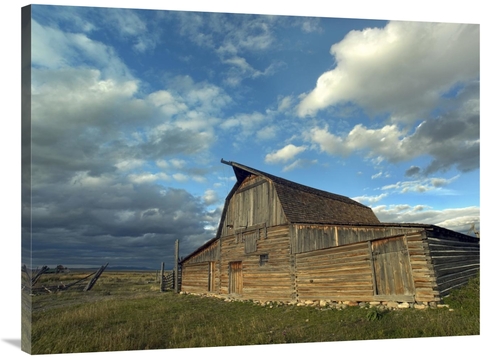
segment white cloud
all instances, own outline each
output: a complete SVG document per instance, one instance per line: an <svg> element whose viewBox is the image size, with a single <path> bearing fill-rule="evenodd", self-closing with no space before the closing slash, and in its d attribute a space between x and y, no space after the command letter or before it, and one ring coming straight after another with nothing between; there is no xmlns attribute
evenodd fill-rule
<svg viewBox="0 0 500 359"><path fill-rule="evenodd" d="M177 13L177 18L180 22L181 34L188 37L194 43L202 47L212 49L219 57L222 63L228 66L224 74L224 81L226 85L233 87L239 86L244 79L254 79L259 77L272 75L284 64L279 61L272 61L268 64L260 67L251 62L249 54L269 50L276 40L272 29L277 18L270 16L256 16L248 15L244 16L234 15L230 18L227 14L213 13L201 14L200 13Z"/></svg>
<svg viewBox="0 0 500 359"><path fill-rule="evenodd" d="M390 113L398 121L412 121L431 110L441 96L456 84L476 80L479 75L479 25L414 22L397 22L391 21L384 29L372 28L348 33L342 41L333 45L330 52L335 59L335 68L320 75L314 90L304 95L298 107L299 116L315 115L317 111L347 102L354 102L372 114Z"/></svg>
<svg viewBox="0 0 500 359"><path fill-rule="evenodd" d="M322 32L322 30L319 19L317 18L305 18L302 23L301 27L303 31L307 33L318 32Z"/></svg>
<svg viewBox="0 0 500 359"><path fill-rule="evenodd" d="M357 125L343 138L334 134L330 133L327 126L323 128L315 127L305 133L305 137L313 143L319 145L320 150L331 155L336 155L347 156L353 152L365 149L369 149L370 157L381 156L388 158L393 161L404 160L420 155L417 152L406 153L403 144L404 133L399 130L396 125L387 125L379 129L368 129L362 124Z"/></svg>
<svg viewBox="0 0 500 359"><path fill-rule="evenodd" d="M460 177L459 176L455 176L449 179L443 178L426 178L410 181L400 181L396 183L388 185L383 186L381 190L388 191L394 191L400 193L404 193L415 192L422 193L431 191L435 191L436 193L449 194L450 192L444 188Z"/></svg>
<svg viewBox="0 0 500 359"><path fill-rule="evenodd" d="M305 168L313 165L318 163L318 161L317 160L299 159L297 160L296 160L292 163L288 165L283 168L283 171L286 172L300 168Z"/></svg>
<svg viewBox="0 0 500 359"><path fill-rule="evenodd" d="M257 139L262 140L269 140L276 137L277 133L278 130L276 126L265 126L257 131L256 133Z"/></svg>
<svg viewBox="0 0 500 359"><path fill-rule="evenodd" d="M41 25L33 19L32 24L32 65L38 67L50 69L58 69L70 67L87 67L89 66L97 68L108 78L133 80L133 78L127 67L115 52L113 48L106 45L98 41L93 40L83 33L68 33L64 32L59 29Z"/></svg>
<svg viewBox="0 0 500 359"><path fill-rule="evenodd" d="M204 203L208 206L212 205L218 202L219 200L219 198L216 191L212 189L207 189L204 194L203 197Z"/></svg>
<svg viewBox="0 0 500 359"><path fill-rule="evenodd" d="M236 56L227 59L223 61L224 63L238 67L242 72L245 72L256 73L256 70L250 66L246 60L244 58Z"/></svg>
<svg viewBox="0 0 500 359"><path fill-rule="evenodd" d="M181 99L174 97L169 91L161 90L156 92L152 93L147 96L147 100L153 105L161 109L161 112L170 117L188 110L187 104L183 103Z"/></svg>
<svg viewBox="0 0 500 359"><path fill-rule="evenodd" d="M189 179L190 178L186 175L181 173L176 173L171 176L177 181L182 182L187 182Z"/></svg>
<svg viewBox="0 0 500 359"><path fill-rule="evenodd" d="M123 171L128 171L141 167L145 164L146 161L139 159L126 159L122 160L118 160L120 161L114 165L120 170Z"/></svg>
<svg viewBox="0 0 500 359"><path fill-rule="evenodd" d="M386 193L384 193L377 196L368 196L364 195L364 196L353 197L352 199L361 203L363 203L369 205L373 204L378 202L384 198L389 194Z"/></svg>
<svg viewBox="0 0 500 359"><path fill-rule="evenodd" d="M254 135L257 129L266 118L266 116L259 112L254 112L252 113L246 113L238 114L223 121L220 125L221 129L234 132L237 140L240 140L248 136Z"/></svg>
<svg viewBox="0 0 500 359"><path fill-rule="evenodd" d="M137 13L132 11L128 9L119 9L115 8L106 13L110 21L110 25L114 26L123 36L136 36L143 33L147 32L147 27L145 23L141 20Z"/></svg>
<svg viewBox="0 0 500 359"><path fill-rule="evenodd" d="M133 174L128 175L128 178L131 182L136 183L152 183L160 180L165 181L169 181L171 177L166 174L162 173L147 173L143 172L145 173Z"/></svg>
<svg viewBox="0 0 500 359"><path fill-rule="evenodd" d="M265 160L266 163L278 163L287 162L291 160L298 154L306 150L308 148L305 146L297 146L290 144L272 153L266 155Z"/></svg>
<svg viewBox="0 0 500 359"><path fill-rule="evenodd" d="M290 109L292 106L293 99L292 96L286 96L284 97L279 99L278 108L278 112L284 112Z"/></svg>
<svg viewBox="0 0 500 359"><path fill-rule="evenodd" d="M453 208L441 210L436 210L428 206L420 205L413 206L407 205L392 205L388 206L383 205L372 208L374 212L381 222L392 223L418 223L435 225L459 232L467 233L473 223L479 230L480 220L480 212L479 207L475 207Z"/></svg>
<svg viewBox="0 0 500 359"><path fill-rule="evenodd" d="M338 135L330 132L327 125L320 127L316 126L303 132L303 136L305 140L310 142L321 151L333 156L348 156L355 152L364 152L367 157L372 159L375 164L380 164L384 159L394 164L426 155L430 156L431 160L427 167L419 169L419 173L426 175L442 170L447 170L454 166L460 171L466 172L479 168L479 85L475 82L465 87L455 98L446 102L450 108L440 116L422 121L415 129L394 124L371 129L361 124L356 124L348 134Z"/></svg>

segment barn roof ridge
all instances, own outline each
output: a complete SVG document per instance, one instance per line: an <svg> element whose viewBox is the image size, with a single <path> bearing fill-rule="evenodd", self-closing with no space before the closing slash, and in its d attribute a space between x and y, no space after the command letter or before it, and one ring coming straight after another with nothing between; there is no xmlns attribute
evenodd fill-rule
<svg viewBox="0 0 500 359"><path fill-rule="evenodd" d="M309 186L286 179L239 163L232 161L226 161L222 159L221 162L228 165L232 166L233 168L236 167L247 172L266 177L274 182L284 186L315 195L343 202L348 204L355 205L366 208L371 208L367 206L348 197Z"/></svg>

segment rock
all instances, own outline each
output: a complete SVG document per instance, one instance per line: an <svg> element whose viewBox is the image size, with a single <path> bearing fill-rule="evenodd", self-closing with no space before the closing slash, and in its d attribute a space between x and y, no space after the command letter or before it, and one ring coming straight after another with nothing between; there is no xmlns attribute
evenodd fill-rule
<svg viewBox="0 0 500 359"><path fill-rule="evenodd" d="M407 302L401 302L403 303L399 303L397 307L401 309L405 309L410 307L410 304Z"/></svg>
<svg viewBox="0 0 500 359"><path fill-rule="evenodd" d="M328 304L329 303L325 300L320 300L319 303L320 307L326 307Z"/></svg>
<svg viewBox="0 0 500 359"><path fill-rule="evenodd" d="M348 306L358 306L358 302L354 301L345 301L342 303Z"/></svg>
<svg viewBox="0 0 500 359"><path fill-rule="evenodd" d="M416 309L422 310L423 309L427 309L428 307L427 305L423 304L415 304L414 307Z"/></svg>
<svg viewBox="0 0 500 359"><path fill-rule="evenodd" d="M398 303L397 302L389 301L391 302L387 302L386 307L389 308L396 308L398 307Z"/></svg>

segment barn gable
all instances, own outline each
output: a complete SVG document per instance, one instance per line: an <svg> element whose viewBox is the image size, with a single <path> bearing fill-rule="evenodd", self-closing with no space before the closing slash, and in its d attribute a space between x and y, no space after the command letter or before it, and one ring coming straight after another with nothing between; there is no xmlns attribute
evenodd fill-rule
<svg viewBox="0 0 500 359"><path fill-rule="evenodd" d="M224 219L227 214L227 206L232 197L240 191L242 191L242 185L251 178L255 178L251 185L255 186L267 184L271 185L275 192L281 208L288 224L297 223L336 224L376 224L380 223L378 219L370 208L347 197L320 190L300 184L269 174L235 162L230 162L222 160L222 162L233 167L237 180L237 182L228 196L217 236L218 237L222 234L223 226L229 224L224 222ZM259 208L257 203L255 208Z"/></svg>

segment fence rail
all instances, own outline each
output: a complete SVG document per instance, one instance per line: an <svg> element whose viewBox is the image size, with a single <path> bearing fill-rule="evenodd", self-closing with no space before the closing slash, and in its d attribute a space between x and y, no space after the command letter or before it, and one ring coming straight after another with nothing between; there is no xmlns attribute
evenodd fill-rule
<svg viewBox="0 0 500 359"><path fill-rule="evenodd" d="M161 284L161 291L175 290L175 273L173 270L168 272L163 275L163 280ZM179 268L178 275L178 288L180 288L181 284L181 271Z"/></svg>

